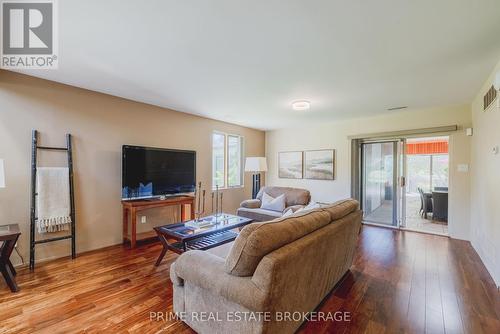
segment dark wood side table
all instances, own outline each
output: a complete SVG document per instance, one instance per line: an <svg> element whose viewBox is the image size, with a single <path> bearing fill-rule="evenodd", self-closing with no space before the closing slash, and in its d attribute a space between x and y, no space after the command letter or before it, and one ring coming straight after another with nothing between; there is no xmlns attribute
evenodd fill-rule
<svg viewBox="0 0 500 334"><path fill-rule="evenodd" d="M0 251L0 270L7 284L12 292L16 292L20 290L19 289L15 281L14 276L17 274L10 260L10 257L18 239L21 233L18 224L12 224L10 225L6 225L0 226L0 241L3 241Z"/></svg>
<svg viewBox="0 0 500 334"><path fill-rule="evenodd" d="M181 206L181 220L183 221L187 220L187 211L186 207L190 206L190 220L194 215L194 208L195 198L192 196L177 196L164 199L127 200L122 201L123 213L123 243L130 241L131 248L135 248L137 240L157 237L154 231L146 232L138 235L136 231L137 223L137 213L140 211L155 208L170 206ZM128 217L130 213L131 228L130 235L128 228Z"/></svg>

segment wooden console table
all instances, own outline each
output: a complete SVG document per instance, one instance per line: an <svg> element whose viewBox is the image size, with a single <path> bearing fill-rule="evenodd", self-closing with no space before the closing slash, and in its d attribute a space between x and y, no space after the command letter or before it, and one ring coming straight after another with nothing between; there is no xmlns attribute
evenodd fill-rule
<svg viewBox="0 0 500 334"><path fill-rule="evenodd" d="M144 210L155 208L180 205L181 209L181 220L185 221L194 217L195 198L191 196L179 196L177 197L173 197L162 200L158 199L122 201L123 213L123 243L130 242L131 248L135 248L137 240L145 239L155 237L156 235L154 231L147 232L138 236L136 229L137 229L137 213ZM130 213L131 219L131 232L129 236L128 228L128 217ZM190 215L188 219L186 206L190 205Z"/></svg>

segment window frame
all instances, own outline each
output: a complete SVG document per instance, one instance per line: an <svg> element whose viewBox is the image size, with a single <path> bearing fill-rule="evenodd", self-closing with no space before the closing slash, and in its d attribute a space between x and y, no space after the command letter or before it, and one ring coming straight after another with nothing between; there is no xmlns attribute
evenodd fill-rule
<svg viewBox="0 0 500 334"><path fill-rule="evenodd" d="M214 157L214 136L215 134L224 136L224 174L223 180L225 185L221 186L219 184L219 189L231 189L242 188L244 187L245 179L244 163L245 159L245 143L244 136L238 134L225 132L214 130L211 135L211 158L212 162L211 164L212 168L211 175L212 190L216 190L216 186L214 183L214 163L213 165ZM240 185L229 186L229 174L228 170L229 164L229 137L235 137L239 138L240 142Z"/></svg>

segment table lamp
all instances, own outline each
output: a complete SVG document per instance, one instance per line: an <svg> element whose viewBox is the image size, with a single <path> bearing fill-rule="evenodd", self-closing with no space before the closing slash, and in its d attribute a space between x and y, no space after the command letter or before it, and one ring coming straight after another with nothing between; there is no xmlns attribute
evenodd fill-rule
<svg viewBox="0 0 500 334"><path fill-rule="evenodd" d="M247 157L245 164L245 172L253 172L253 179L252 198L255 199L260 189L260 172L267 172L267 162L265 157Z"/></svg>

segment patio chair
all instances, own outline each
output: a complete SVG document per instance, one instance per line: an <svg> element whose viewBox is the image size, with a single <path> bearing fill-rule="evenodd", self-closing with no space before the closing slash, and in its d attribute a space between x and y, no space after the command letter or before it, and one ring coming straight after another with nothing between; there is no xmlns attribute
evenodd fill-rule
<svg viewBox="0 0 500 334"><path fill-rule="evenodd" d="M427 214L433 212L432 194L428 193L424 193L422 189L418 188L419 193L420 193L422 209L421 211L421 215L426 219L427 219Z"/></svg>
<svg viewBox="0 0 500 334"><path fill-rule="evenodd" d="M433 220L447 221L448 217L448 193L444 192L433 192L432 194L433 208Z"/></svg>
<svg viewBox="0 0 500 334"><path fill-rule="evenodd" d="M419 210L419 213L422 217L424 206L424 201L423 192L421 188L418 188L418 191L420 196L420 200L421 206Z"/></svg>

